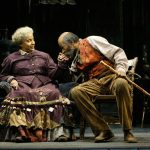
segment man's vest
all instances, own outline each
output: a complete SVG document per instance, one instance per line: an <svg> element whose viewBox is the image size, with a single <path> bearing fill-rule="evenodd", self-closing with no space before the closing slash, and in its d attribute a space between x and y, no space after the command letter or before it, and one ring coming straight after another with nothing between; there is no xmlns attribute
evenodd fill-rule
<svg viewBox="0 0 150 150"><path fill-rule="evenodd" d="M105 74L106 72L110 72L110 70L102 64L99 62L102 60L106 63L112 67L113 67L113 63L109 60L97 50L96 50L91 46L87 40L88 39L84 39L80 41L79 50L80 48L80 63L77 64L77 68L78 68L83 71L84 71L90 80L92 78L101 76L101 74Z"/></svg>

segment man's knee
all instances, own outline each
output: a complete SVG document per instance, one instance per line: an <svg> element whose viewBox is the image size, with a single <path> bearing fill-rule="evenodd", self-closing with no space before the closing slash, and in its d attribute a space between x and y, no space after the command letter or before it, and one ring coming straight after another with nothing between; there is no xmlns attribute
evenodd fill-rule
<svg viewBox="0 0 150 150"><path fill-rule="evenodd" d="M80 87L78 86L73 87L70 91L70 95L72 95L73 96L78 94L80 90Z"/></svg>

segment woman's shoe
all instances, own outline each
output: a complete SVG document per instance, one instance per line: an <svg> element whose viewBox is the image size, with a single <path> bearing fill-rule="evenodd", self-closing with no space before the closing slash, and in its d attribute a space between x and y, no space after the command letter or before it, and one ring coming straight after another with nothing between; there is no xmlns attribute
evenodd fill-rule
<svg viewBox="0 0 150 150"><path fill-rule="evenodd" d="M31 139L27 137L23 136L18 136L17 138L16 136L15 142L18 143L22 143L31 142Z"/></svg>

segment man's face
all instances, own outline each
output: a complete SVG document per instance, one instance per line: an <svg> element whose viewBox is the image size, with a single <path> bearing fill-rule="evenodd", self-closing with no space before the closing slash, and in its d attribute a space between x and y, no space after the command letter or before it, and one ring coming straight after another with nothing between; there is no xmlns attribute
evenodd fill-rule
<svg viewBox="0 0 150 150"><path fill-rule="evenodd" d="M62 43L61 48L62 46L62 53L69 58L69 59L71 62L74 58L76 54L76 49L73 43L69 44Z"/></svg>

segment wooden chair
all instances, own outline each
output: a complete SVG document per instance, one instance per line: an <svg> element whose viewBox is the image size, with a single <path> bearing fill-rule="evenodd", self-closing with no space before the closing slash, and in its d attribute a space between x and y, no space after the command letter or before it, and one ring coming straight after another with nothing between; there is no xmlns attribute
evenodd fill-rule
<svg viewBox="0 0 150 150"><path fill-rule="evenodd" d="M114 95L97 95L94 102L97 107L98 105L98 110L102 111L101 110L101 107L102 103L114 103L115 105L116 101L116 96ZM135 75L137 75L137 77L141 77L139 75L135 73L135 71L137 64L138 60L138 57L136 57L128 61L129 67L127 75L133 82L135 78ZM86 126L86 122L81 116L80 121L80 139L84 139L84 135ZM105 115L104 119L110 124L118 124L119 122L119 118L117 118L111 115L110 117L106 117ZM131 96L133 100L133 87L131 84L132 89ZM118 111L116 111L115 116L116 114L117 116ZM112 115L112 112L111 113Z"/></svg>

